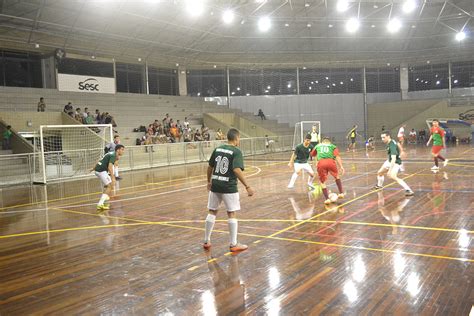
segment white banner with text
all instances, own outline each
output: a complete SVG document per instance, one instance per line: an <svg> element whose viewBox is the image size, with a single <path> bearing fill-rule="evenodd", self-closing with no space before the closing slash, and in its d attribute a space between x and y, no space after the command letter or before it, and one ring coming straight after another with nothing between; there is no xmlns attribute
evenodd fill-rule
<svg viewBox="0 0 474 316"><path fill-rule="evenodd" d="M61 91L84 92L87 93L103 93L116 94L116 89L115 78L103 77L87 76L64 74L58 73L58 90Z"/></svg>

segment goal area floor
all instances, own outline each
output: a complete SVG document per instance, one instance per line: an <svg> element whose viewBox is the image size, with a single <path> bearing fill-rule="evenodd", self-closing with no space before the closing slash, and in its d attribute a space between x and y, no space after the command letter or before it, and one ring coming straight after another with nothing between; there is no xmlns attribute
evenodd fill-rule
<svg viewBox="0 0 474 316"><path fill-rule="evenodd" d="M5 187L1 190L0 229L0 315L48 314L93 314L240 315L375 314L469 315L474 301L474 168L474 147L462 145L446 149L450 164L436 173L431 172L430 148L408 146L403 177L415 192L415 196L406 198L402 189L386 177L384 190L370 191L376 180L376 172L386 158L385 150L380 147L366 155L365 151L341 152L346 171L342 179L347 194L345 199L326 208L319 190L308 192L305 176L299 177L293 190L286 189L292 172L287 165L290 153L276 153L245 158L247 180L257 192L249 198L240 184L242 209L239 213L239 241L250 246L247 251L234 255L228 252L227 214L220 210L212 237L212 250L207 252L202 249L207 200L205 163L122 173L109 212L100 215L94 209L101 190L98 180L93 178L36 186ZM335 190L334 180L329 178L329 188Z"/></svg>

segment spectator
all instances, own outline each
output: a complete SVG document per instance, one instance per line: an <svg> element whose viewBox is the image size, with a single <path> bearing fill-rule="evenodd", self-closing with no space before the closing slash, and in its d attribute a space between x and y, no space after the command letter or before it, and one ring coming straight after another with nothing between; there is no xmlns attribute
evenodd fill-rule
<svg viewBox="0 0 474 316"><path fill-rule="evenodd" d="M180 138L180 136L178 128L177 129L176 124L173 124L170 129L170 133L171 137L173 140L172 142L178 142Z"/></svg>
<svg viewBox="0 0 474 316"><path fill-rule="evenodd" d="M417 140L417 133L413 127L412 129L409 133L409 142L413 144L416 144Z"/></svg>
<svg viewBox="0 0 474 316"><path fill-rule="evenodd" d="M262 109L259 109L258 111L258 115L261 119L262 120L266 120L265 114L263 113Z"/></svg>
<svg viewBox="0 0 474 316"><path fill-rule="evenodd" d="M163 123L165 128L170 128L170 120L171 120L168 113L166 113L164 120L163 118Z"/></svg>
<svg viewBox="0 0 474 316"><path fill-rule="evenodd" d="M3 147L2 145L3 150L10 150L11 148L11 140L12 134L11 127L12 126L8 125L6 130L4 131L3 136Z"/></svg>
<svg viewBox="0 0 474 316"><path fill-rule="evenodd" d="M85 121L84 119L85 124L94 124L94 119L92 115L91 116L90 112L87 112L86 114Z"/></svg>
<svg viewBox="0 0 474 316"><path fill-rule="evenodd" d="M64 110L64 112L70 115L72 115L69 113L73 112L73 107L71 103L72 102L68 102L68 103L69 104L65 105Z"/></svg>
<svg viewBox="0 0 474 316"><path fill-rule="evenodd" d="M74 114L74 118L78 121L82 123L83 122L83 118L84 118L80 108L76 108L76 110Z"/></svg>
<svg viewBox="0 0 474 316"><path fill-rule="evenodd" d="M186 116L183 123L183 127L186 129L188 129L190 124L187 117Z"/></svg>
<svg viewBox="0 0 474 316"><path fill-rule="evenodd" d="M225 140L226 138L226 137L220 128L219 128L216 133L216 140Z"/></svg>
<svg viewBox="0 0 474 316"><path fill-rule="evenodd" d="M204 141L209 141L210 139L209 128L208 128L203 124L202 123L201 130L201 134Z"/></svg>
<svg viewBox="0 0 474 316"><path fill-rule="evenodd" d="M201 132L200 133L199 129L196 128L194 135L194 139L192 139L196 142L201 141L203 141L203 138Z"/></svg>
<svg viewBox="0 0 474 316"><path fill-rule="evenodd" d="M40 112L45 112L46 105L44 101L44 98L42 97L41 96L40 100L37 105L37 111Z"/></svg>
<svg viewBox="0 0 474 316"><path fill-rule="evenodd" d="M186 128L183 135L184 142L192 142L192 137L191 130L188 128Z"/></svg>
<svg viewBox="0 0 474 316"><path fill-rule="evenodd" d="M84 122L85 120L88 116L88 108L87 107L84 109L83 116Z"/></svg>

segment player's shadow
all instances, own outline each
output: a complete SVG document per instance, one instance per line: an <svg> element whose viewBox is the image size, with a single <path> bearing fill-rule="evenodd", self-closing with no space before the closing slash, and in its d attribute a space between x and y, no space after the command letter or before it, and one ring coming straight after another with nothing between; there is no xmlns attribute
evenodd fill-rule
<svg viewBox="0 0 474 316"><path fill-rule="evenodd" d="M230 256L229 259L227 273L224 270L217 262L208 262L208 267L214 283L214 294L216 311L218 315L237 315L243 313L245 310L245 286L240 279L240 274L238 256Z"/></svg>

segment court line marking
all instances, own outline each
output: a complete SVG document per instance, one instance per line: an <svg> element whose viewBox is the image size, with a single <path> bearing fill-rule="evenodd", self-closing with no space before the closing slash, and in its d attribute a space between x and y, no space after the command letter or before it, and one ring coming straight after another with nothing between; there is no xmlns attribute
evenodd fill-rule
<svg viewBox="0 0 474 316"><path fill-rule="evenodd" d="M386 249L360 246L355 246L333 243L320 242L308 240L295 239L291 238L279 237L245 233L239 233L239 235L251 237L264 238L283 241L303 243L345 248L372 251L386 253L401 254L424 257L440 259L453 260L465 262L474 262L474 259L463 258L446 256L427 254ZM157 225L181 228L195 230L204 231L204 228L157 222L145 222L143 223L135 223L115 224L69 228L44 231L23 233L1 236L0 239L39 234L56 233L72 231L108 228L147 225ZM228 231L214 229L213 232L217 232L225 234L228 234ZM209 262L218 261L217 257L206 261ZM230 252L226 252L224 256L231 254ZM198 269L193 265L192 270Z"/></svg>

